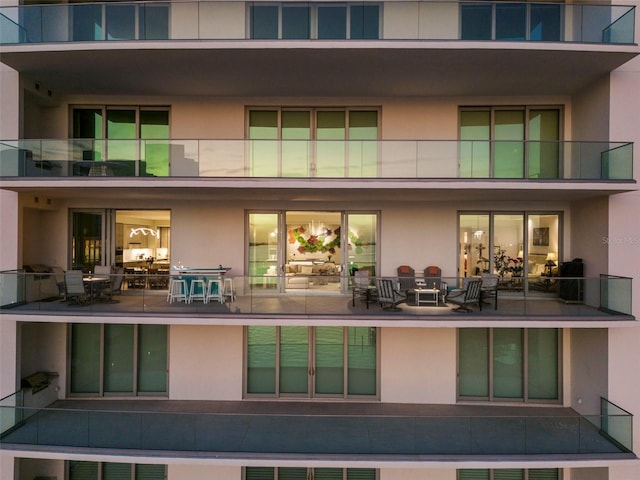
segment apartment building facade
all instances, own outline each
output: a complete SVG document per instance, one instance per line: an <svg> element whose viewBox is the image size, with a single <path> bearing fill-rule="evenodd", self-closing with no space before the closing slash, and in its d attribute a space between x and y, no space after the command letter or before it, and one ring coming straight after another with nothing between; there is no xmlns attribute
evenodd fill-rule
<svg viewBox="0 0 640 480"><path fill-rule="evenodd" d="M402 1L366 2L107 2L30 4L0 3L0 206L2 215L0 313L1 478L12 479L194 479L198 478L497 479L623 480L640 477L633 437L640 401L637 313L640 225L634 218L640 202L636 178L640 68L635 4ZM498 276L497 300L455 313L446 294L487 273ZM398 310L380 307L380 280L390 280L406 298ZM73 298L64 271L83 271L85 288ZM420 299L415 280L440 291ZM110 286L98 286L99 267L108 267Z"/></svg>

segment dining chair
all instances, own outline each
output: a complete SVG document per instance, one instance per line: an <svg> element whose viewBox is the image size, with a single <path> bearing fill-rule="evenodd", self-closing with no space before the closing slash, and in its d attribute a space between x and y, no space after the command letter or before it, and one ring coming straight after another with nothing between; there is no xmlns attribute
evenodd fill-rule
<svg viewBox="0 0 640 480"><path fill-rule="evenodd" d="M76 304L81 305L89 303L89 297L86 292L85 286L83 280L83 272L79 270L73 270L65 272L65 291L66 293L65 300L70 301L74 300Z"/></svg>

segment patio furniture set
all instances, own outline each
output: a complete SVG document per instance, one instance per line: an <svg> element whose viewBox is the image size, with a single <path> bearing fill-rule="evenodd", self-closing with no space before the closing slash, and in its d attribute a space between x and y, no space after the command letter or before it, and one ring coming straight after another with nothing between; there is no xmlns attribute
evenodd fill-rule
<svg viewBox="0 0 640 480"><path fill-rule="evenodd" d="M368 308L375 298L382 308L389 311L400 311L399 304L408 302L409 298L413 296L413 302L415 306L429 305L433 306L444 305L448 302L457 305L456 312L471 312L470 306L477 306L481 312L484 305L493 299L494 307L497 311L499 275L485 274L480 277L472 277L464 278L461 287L450 289L446 282L442 281L441 269L436 266L430 266L424 269L423 277L416 277L414 268L404 265L397 268L398 278L377 278L374 286L370 283L368 272L355 272L353 282L353 307L358 296L363 299Z"/></svg>

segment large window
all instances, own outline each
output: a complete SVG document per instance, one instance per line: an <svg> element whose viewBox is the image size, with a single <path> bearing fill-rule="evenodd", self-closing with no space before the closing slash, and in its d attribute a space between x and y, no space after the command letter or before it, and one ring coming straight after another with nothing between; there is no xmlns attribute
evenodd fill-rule
<svg viewBox="0 0 640 480"><path fill-rule="evenodd" d="M560 178L560 150L561 120L560 109L551 107L475 107L460 109L460 138L461 142L460 163L460 177L475 178Z"/></svg>
<svg viewBox="0 0 640 480"><path fill-rule="evenodd" d="M248 326L246 330L246 395L261 395L285 397L336 397L377 396L377 332L375 328L367 327L317 327L287 326L274 327L268 326Z"/></svg>
<svg viewBox="0 0 640 480"><path fill-rule="evenodd" d="M152 394L167 394L167 325L96 324L79 324L71 324L69 331L70 339L70 394L94 396L114 394L139 395Z"/></svg>
<svg viewBox="0 0 640 480"><path fill-rule="evenodd" d="M285 4L255 4L250 6L250 34L252 39L308 39L333 40L356 39L378 39L380 30L380 5L372 4L347 5L338 3L314 4L293 3Z"/></svg>
<svg viewBox="0 0 640 480"><path fill-rule="evenodd" d="M244 480L376 480L378 472L374 469L364 468L315 468L293 467L246 467L244 471Z"/></svg>
<svg viewBox="0 0 640 480"><path fill-rule="evenodd" d="M507 328L494 329L482 328L458 330L458 395L460 399L476 399L496 401L507 401L520 400L532 402L558 402L560 398L560 361L561 335L559 330L533 328L529 329Z"/></svg>
<svg viewBox="0 0 640 480"><path fill-rule="evenodd" d="M555 283L551 277L557 276L559 259L561 255L561 215L557 213L535 213L519 212L507 213L478 212L476 213L460 213L459 218L459 236L460 240L459 269L460 277L477 276L483 273L494 273L500 276L500 288L504 290L541 294L555 291Z"/></svg>
<svg viewBox="0 0 640 480"><path fill-rule="evenodd" d="M538 469L462 469L458 470L458 480L558 480L562 479L560 469L546 468Z"/></svg>
<svg viewBox="0 0 640 480"><path fill-rule="evenodd" d="M79 162L74 165L74 174L81 175L88 170L85 163L90 161L109 160L113 161L117 176L133 175L148 176L169 176L169 109L162 107L109 107L77 107L73 109L72 122L72 134L75 139L74 147L82 150L77 154Z"/></svg>
<svg viewBox="0 0 640 480"><path fill-rule="evenodd" d="M248 137L250 141L250 161L249 168L252 176L269 177L277 176L296 177L371 177L377 175L377 162L378 114L377 110L291 109L265 110L251 109L248 114Z"/></svg>
<svg viewBox="0 0 640 480"><path fill-rule="evenodd" d="M562 28L564 7L560 4L512 3L502 2L490 3L472 2L461 3L461 39L466 40L537 41L560 41L562 37Z"/></svg>
<svg viewBox="0 0 640 480"><path fill-rule="evenodd" d="M73 461L67 462L67 480L166 480L166 466L155 464L136 464L105 462Z"/></svg>

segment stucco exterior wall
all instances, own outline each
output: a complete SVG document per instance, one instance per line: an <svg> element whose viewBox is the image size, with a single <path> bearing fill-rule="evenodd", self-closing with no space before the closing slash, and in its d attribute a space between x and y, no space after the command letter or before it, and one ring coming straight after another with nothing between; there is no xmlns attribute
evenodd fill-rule
<svg viewBox="0 0 640 480"><path fill-rule="evenodd" d="M243 326L190 326L174 324L170 326L169 363L169 398L175 400L240 400L242 396L243 358Z"/></svg>
<svg viewBox="0 0 640 480"><path fill-rule="evenodd" d="M608 380L608 333L606 329L572 329L571 334L571 375L572 393L570 406L582 415L597 415L600 411L600 396L607 398Z"/></svg>
<svg viewBox="0 0 640 480"><path fill-rule="evenodd" d="M420 403L453 404L456 399L456 329L383 328L381 335L381 357L382 361L380 377L382 402L397 403Z"/></svg>

